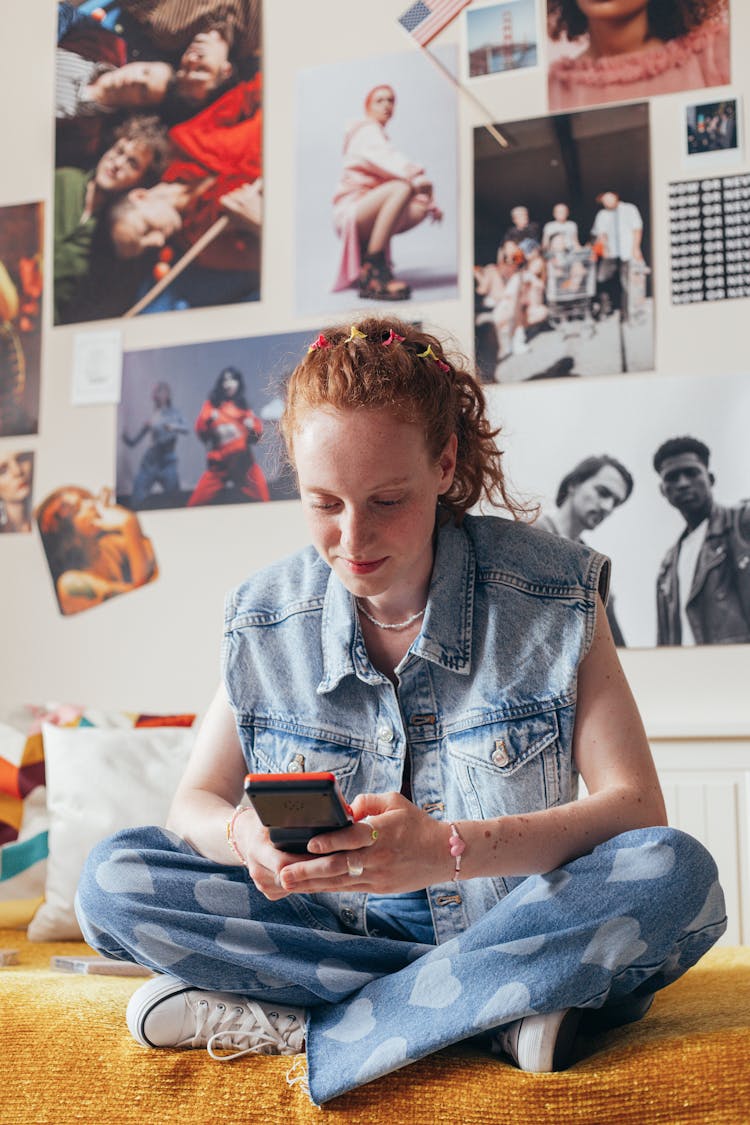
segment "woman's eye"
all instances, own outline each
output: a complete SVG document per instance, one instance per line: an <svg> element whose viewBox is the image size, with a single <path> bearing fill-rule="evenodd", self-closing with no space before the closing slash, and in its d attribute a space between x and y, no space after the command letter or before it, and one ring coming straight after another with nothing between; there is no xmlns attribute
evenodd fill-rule
<svg viewBox="0 0 750 1125"><path fill-rule="evenodd" d="M397 499L376 499L375 502L378 506L385 507L391 507L399 505L402 501L400 497Z"/></svg>

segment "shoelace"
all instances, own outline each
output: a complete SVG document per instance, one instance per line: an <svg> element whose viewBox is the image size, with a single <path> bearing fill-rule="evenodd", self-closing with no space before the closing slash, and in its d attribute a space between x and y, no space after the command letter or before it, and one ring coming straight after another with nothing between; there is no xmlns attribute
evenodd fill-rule
<svg viewBox="0 0 750 1125"><path fill-rule="evenodd" d="M273 1024L261 1005L248 999L243 1004L227 1005L222 1002L210 1003L205 1000L199 1000L196 1005L196 1034L176 1046L200 1047L205 1044L208 1054L214 1059L221 1062L230 1061L252 1053L262 1054L289 1053L290 1039L295 1030L299 1030L299 1022L296 1017L290 1014L285 1017L288 1027L281 1029ZM282 1018L280 1013L270 1013L272 1017Z"/></svg>

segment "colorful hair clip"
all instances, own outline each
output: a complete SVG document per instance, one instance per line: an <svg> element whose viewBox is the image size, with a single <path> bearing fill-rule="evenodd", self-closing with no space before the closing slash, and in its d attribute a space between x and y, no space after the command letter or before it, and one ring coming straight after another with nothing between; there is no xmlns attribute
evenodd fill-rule
<svg viewBox="0 0 750 1125"><path fill-rule="evenodd" d="M330 341L321 333L313 343L308 347L308 354L313 351L326 348L330 346Z"/></svg>
<svg viewBox="0 0 750 1125"><path fill-rule="evenodd" d="M391 328L388 338L382 341L382 346L388 346L394 343L398 343L403 342L405 338L397 334Z"/></svg>
<svg viewBox="0 0 750 1125"><path fill-rule="evenodd" d="M450 371L450 366L438 357L434 352L430 344L424 352L418 354L418 358L429 358L434 360L441 370L446 372Z"/></svg>
<svg viewBox="0 0 750 1125"><path fill-rule="evenodd" d="M356 339L365 339L367 338L366 334L362 332L354 325L352 324L349 337L345 340L345 344L353 341Z"/></svg>

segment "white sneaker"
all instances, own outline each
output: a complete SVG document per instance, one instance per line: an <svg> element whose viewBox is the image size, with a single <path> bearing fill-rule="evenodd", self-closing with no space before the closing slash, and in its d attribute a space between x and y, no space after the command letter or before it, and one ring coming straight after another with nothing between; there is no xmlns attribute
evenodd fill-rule
<svg viewBox="0 0 750 1125"><path fill-rule="evenodd" d="M133 1038L144 1046L157 1047L192 1048L205 1047L213 1059L225 1061L253 1053L267 1055L292 1055L304 1052L305 1032L305 1010L300 1008L262 1003L236 994L195 989L170 976L157 976L139 988L130 999L127 1010L127 1024Z"/></svg>
<svg viewBox="0 0 750 1125"><path fill-rule="evenodd" d="M507 1054L521 1070L533 1072L549 1072L563 1070L570 1064L573 1044L581 1017L581 1009L569 1008L554 1012L528 1016L500 1029L494 1033L492 1041L492 1052Z"/></svg>

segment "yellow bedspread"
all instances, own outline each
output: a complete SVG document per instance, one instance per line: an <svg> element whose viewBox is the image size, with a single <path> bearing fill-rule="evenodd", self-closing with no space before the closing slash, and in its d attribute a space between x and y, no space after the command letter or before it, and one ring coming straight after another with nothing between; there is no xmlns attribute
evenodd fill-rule
<svg viewBox="0 0 750 1125"><path fill-rule="evenodd" d="M522 1074L503 1061L456 1048L433 1056L316 1109L299 1086L290 1088L284 1079L293 1059L250 1056L226 1065L212 1061L204 1051L147 1050L130 1039L123 1017L128 998L143 980L62 973L49 969L52 954L90 952L77 943L30 944L16 931L0 931L0 947L20 948L20 964L0 969L0 1124L5 1125L228 1125L244 1121L261 1125L377 1125L569 1125L750 1125L750 947L714 949L679 982L657 996L652 1010L642 1022L584 1043L586 1054L567 1072L547 1075Z"/></svg>

